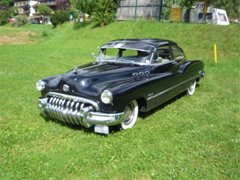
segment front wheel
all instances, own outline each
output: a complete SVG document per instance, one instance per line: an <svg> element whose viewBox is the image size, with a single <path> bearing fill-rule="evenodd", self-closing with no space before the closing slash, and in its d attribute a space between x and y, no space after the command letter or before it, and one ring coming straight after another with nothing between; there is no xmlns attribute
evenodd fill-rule
<svg viewBox="0 0 240 180"><path fill-rule="evenodd" d="M124 114L125 118L121 124L122 129L127 129L132 128L135 124L137 120L139 108L138 107L137 101L135 100L133 101L131 101L126 107L124 111Z"/></svg>
<svg viewBox="0 0 240 180"><path fill-rule="evenodd" d="M196 81L194 81L187 90L187 95L192 96L194 94L196 87Z"/></svg>

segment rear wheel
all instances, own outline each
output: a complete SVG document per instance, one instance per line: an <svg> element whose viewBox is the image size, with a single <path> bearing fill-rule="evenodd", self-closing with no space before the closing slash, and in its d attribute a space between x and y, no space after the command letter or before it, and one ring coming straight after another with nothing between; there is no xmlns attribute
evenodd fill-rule
<svg viewBox="0 0 240 180"><path fill-rule="evenodd" d="M137 101L135 100L133 101L131 101L126 107L124 111L125 117L124 121L121 124L121 128L123 129L127 129L132 128L135 124L137 120L139 108L138 107Z"/></svg>
<svg viewBox="0 0 240 180"><path fill-rule="evenodd" d="M187 95L192 96L194 94L196 87L196 81L194 81L187 90Z"/></svg>

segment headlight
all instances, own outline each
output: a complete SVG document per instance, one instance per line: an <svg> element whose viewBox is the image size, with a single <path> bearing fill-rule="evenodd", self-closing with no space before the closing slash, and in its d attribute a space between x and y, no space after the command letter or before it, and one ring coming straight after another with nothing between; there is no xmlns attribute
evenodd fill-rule
<svg viewBox="0 0 240 180"><path fill-rule="evenodd" d="M45 85L46 83L44 81L40 80L36 82L36 89L39 91L41 91L45 89Z"/></svg>
<svg viewBox="0 0 240 180"><path fill-rule="evenodd" d="M104 90L101 95L101 99L104 104L108 104L112 103L113 97L112 98L112 93L108 90Z"/></svg>

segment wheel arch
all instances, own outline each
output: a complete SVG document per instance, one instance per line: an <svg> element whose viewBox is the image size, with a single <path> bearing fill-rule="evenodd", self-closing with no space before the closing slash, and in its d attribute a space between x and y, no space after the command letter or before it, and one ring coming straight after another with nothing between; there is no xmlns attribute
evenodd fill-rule
<svg viewBox="0 0 240 180"><path fill-rule="evenodd" d="M142 112L146 112L147 108L147 100L145 98L141 97L139 98L136 99L136 100L139 107L139 111Z"/></svg>

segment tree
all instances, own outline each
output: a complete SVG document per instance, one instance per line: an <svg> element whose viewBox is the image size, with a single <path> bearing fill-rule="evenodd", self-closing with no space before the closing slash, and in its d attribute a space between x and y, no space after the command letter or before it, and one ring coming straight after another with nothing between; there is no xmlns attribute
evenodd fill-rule
<svg viewBox="0 0 240 180"><path fill-rule="evenodd" d="M65 22L69 21L69 16L68 12L64 11L56 11L51 17L50 19L52 24L53 24L54 29L57 25L62 24Z"/></svg>
<svg viewBox="0 0 240 180"><path fill-rule="evenodd" d="M11 18L18 15L19 14L18 9L17 7L13 6L9 8L8 11Z"/></svg>
<svg viewBox="0 0 240 180"><path fill-rule="evenodd" d="M93 11L96 6L98 1L96 0L71 0L71 4L77 9L81 11L82 13L86 13L90 15L92 15Z"/></svg>
<svg viewBox="0 0 240 180"><path fill-rule="evenodd" d="M13 2L13 0L0 0L0 25L4 25L4 24L8 23L8 20L11 16L11 12L9 10L10 6Z"/></svg>
<svg viewBox="0 0 240 180"><path fill-rule="evenodd" d="M78 10L73 7L71 7L68 11L70 18L70 20L77 19L79 16Z"/></svg>
<svg viewBox="0 0 240 180"><path fill-rule="evenodd" d="M42 15L41 20L42 18L42 23L45 24L46 22L44 16L50 16L48 15L52 14L53 10L48 6L45 4L40 4L37 6L37 10L38 14Z"/></svg>
<svg viewBox="0 0 240 180"><path fill-rule="evenodd" d="M9 14L8 11L4 10L0 10L0 25L3 25L8 23Z"/></svg>
<svg viewBox="0 0 240 180"><path fill-rule="evenodd" d="M13 0L0 0L0 6L3 7L8 7L12 4L10 3L13 3Z"/></svg>
<svg viewBox="0 0 240 180"><path fill-rule="evenodd" d="M93 21L97 23L97 25L103 26L108 24L114 20L115 14L113 10L115 9L116 5L114 1L112 0L99 0L97 3L93 13Z"/></svg>
<svg viewBox="0 0 240 180"><path fill-rule="evenodd" d="M44 4L40 4L37 6L37 10L40 15L50 15L51 14L53 10L48 6Z"/></svg>
<svg viewBox="0 0 240 180"><path fill-rule="evenodd" d="M197 0L181 0L180 4L182 7L186 7L187 9L186 8L186 13L184 19L185 22L190 22L190 14L191 8L194 4L196 1Z"/></svg>
<svg viewBox="0 0 240 180"><path fill-rule="evenodd" d="M228 15L231 17L240 19L240 1L238 0L214 0L216 1L212 1L213 5L218 8L224 9L226 10Z"/></svg>

